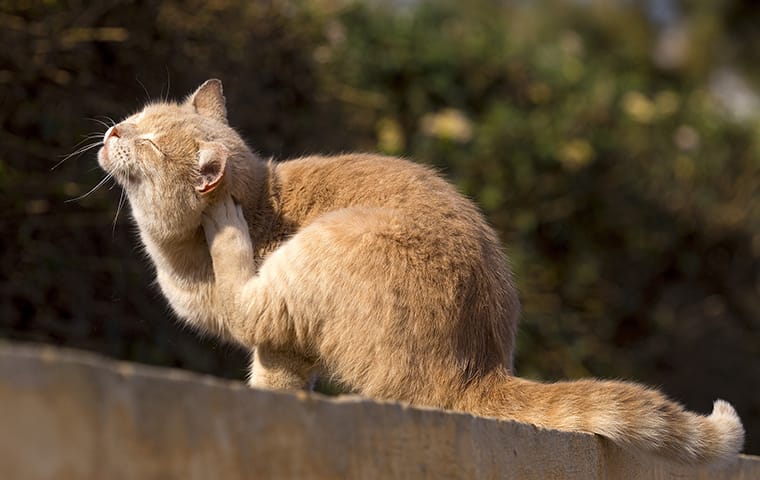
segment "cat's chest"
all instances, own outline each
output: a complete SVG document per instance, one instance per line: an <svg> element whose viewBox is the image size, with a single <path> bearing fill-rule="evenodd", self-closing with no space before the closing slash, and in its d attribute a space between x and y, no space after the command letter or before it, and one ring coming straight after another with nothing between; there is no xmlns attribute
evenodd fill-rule
<svg viewBox="0 0 760 480"><path fill-rule="evenodd" d="M209 282L188 281L183 279L178 279L159 270L157 274L157 279L163 294L176 314L184 320L196 327L211 333L221 333L222 326L219 313L214 301L215 296L213 284Z"/></svg>

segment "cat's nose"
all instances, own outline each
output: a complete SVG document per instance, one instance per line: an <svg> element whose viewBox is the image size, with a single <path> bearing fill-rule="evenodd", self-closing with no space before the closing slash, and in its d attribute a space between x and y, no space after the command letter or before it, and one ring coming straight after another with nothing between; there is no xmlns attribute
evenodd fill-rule
<svg viewBox="0 0 760 480"><path fill-rule="evenodd" d="M115 126L110 127L107 131L104 138L104 142L107 142L112 136L120 139L120 135L117 126L113 125Z"/></svg>

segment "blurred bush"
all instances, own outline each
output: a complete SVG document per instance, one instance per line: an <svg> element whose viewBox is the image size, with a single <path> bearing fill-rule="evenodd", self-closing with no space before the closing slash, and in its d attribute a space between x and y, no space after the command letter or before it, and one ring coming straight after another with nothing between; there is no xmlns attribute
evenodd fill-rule
<svg viewBox="0 0 760 480"><path fill-rule="evenodd" d="M517 275L524 305L517 364L520 375L550 379L591 375L632 378L656 384L692 408L707 411L716 395L735 403L749 428L748 451L760 449L760 389L760 348L760 135L757 51L748 47L759 35L760 9L751 2L568 2L424 1L387 4L331 0L246 2L221 0L209 2L20 2L2 7L0 31L7 48L0 52L0 176L2 223L0 336L84 347L120 357L240 377L244 369L244 354L180 330L157 292L125 214L112 224L120 192L102 188L78 202L64 202L88 191L101 177L92 152L49 169L87 133L104 131L93 119L120 118L151 97L184 95L207 77L223 78L232 122L257 151L281 158L311 152L378 150L432 164L479 204L503 236Z"/></svg>

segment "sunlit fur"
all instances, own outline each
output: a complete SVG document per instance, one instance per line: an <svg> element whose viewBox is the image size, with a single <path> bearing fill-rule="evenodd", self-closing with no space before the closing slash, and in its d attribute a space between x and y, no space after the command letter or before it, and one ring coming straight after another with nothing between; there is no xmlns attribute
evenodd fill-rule
<svg viewBox="0 0 760 480"><path fill-rule="evenodd" d="M729 458L742 448L744 433L739 417L729 404L718 400L710 417L688 412L656 391L633 383L588 380L543 384L512 376L512 360L519 302L508 264L498 238L475 207L430 169L398 158L354 154L329 157L314 156L278 163L260 160L228 125L220 81L206 82L182 104L156 103L118 124L119 137L107 138L98 160L124 187L146 248L156 267L158 283L176 313L192 325L255 350L250 384L270 388L307 388L315 374L328 375L359 394L525 422L546 428L592 433L681 462L704 462ZM210 193L198 192L199 160L204 142L221 143L229 154L220 184Z"/></svg>

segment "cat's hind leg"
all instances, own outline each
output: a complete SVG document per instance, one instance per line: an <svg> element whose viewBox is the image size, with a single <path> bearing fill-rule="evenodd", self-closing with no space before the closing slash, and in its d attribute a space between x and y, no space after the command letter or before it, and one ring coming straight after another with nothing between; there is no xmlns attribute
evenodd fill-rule
<svg viewBox="0 0 760 480"><path fill-rule="evenodd" d="M237 291L241 285L254 276L256 272L253 249L247 223L243 215L242 208L228 195L224 200L209 206L207 211L203 213L202 224L213 263L217 289L224 293L229 293ZM234 300L233 295L225 295L224 302Z"/></svg>
<svg viewBox="0 0 760 480"><path fill-rule="evenodd" d="M304 357L288 346L288 333L291 320L282 300L280 292L272 278L261 278L256 275L252 248L247 224L240 207L229 197L210 207L203 217L203 225L213 262L216 286L215 294L220 314L225 320L225 327L234 339L246 346L254 349L248 385L255 387L284 390L308 389L312 387L315 368L315 362ZM271 342L278 342L276 347Z"/></svg>
<svg viewBox="0 0 760 480"><path fill-rule="evenodd" d="M315 377L315 367L314 362L287 351L279 351L265 345L255 347L248 382L249 386L253 387L282 390L297 390L301 389L312 390Z"/></svg>

